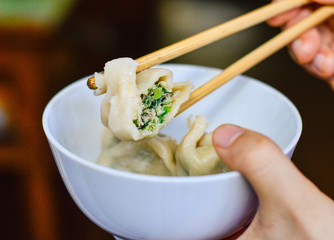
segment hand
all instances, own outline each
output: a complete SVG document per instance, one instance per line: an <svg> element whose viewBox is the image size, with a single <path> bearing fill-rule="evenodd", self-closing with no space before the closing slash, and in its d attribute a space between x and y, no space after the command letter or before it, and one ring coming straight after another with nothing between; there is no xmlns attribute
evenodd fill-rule
<svg viewBox="0 0 334 240"><path fill-rule="evenodd" d="M329 83L330 87L334 90L334 17L332 17L318 26L308 31L303 34L289 45L289 49L294 60L312 74L324 80ZM273 18L267 21L269 25L276 27L281 26L283 29L288 28L310 15L320 4L334 4L334 0L313 0L314 4L294 9Z"/></svg>
<svg viewBox="0 0 334 240"><path fill-rule="evenodd" d="M213 134L213 144L218 154L227 166L242 173L253 187L259 198L259 207L254 219L247 229L238 239L241 240L265 240L269 239L273 240L290 239L298 240L319 239L323 240L328 239L333 239L334 235L334 202L324 194L295 167L291 160L287 158L277 145L264 136L258 133L232 125L222 125L215 130Z"/></svg>

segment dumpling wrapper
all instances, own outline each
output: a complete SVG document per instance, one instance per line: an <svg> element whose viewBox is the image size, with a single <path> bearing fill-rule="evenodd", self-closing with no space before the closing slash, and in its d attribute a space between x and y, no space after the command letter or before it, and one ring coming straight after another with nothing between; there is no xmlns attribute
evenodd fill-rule
<svg viewBox="0 0 334 240"><path fill-rule="evenodd" d="M139 140L145 138L155 137L159 132L177 113L181 104L188 99L193 85L189 82L172 83L172 73L170 70L159 68L145 69L136 75L137 62L130 58L119 58L106 63L104 70L104 74L95 73L95 80L97 88L94 93L98 95L106 93L106 95L102 102L101 109L101 119L103 124L112 131L115 136L122 140ZM143 105L141 95L146 95L149 89L154 87L156 83L159 83L167 89L171 89L173 94L170 112L165 115L163 123L158 123L154 129L138 129L134 122L141 114L143 110Z"/></svg>
<svg viewBox="0 0 334 240"><path fill-rule="evenodd" d="M100 165L124 171L142 174L168 176L172 176L176 175L176 165L174 156L177 146L176 141L172 138L161 135L156 136L150 139L145 139L138 141L125 141L120 140L111 133L109 129L104 129L102 141L102 150L97 162Z"/></svg>
<svg viewBox="0 0 334 240"><path fill-rule="evenodd" d="M212 144L212 133L207 133L205 132L208 125L208 121L205 117L201 116L192 116L188 118L188 124L190 129L188 133L184 136L179 145L175 155L176 159L177 167L177 175L184 176L206 175L220 173L229 171L229 170L219 157L216 152Z"/></svg>

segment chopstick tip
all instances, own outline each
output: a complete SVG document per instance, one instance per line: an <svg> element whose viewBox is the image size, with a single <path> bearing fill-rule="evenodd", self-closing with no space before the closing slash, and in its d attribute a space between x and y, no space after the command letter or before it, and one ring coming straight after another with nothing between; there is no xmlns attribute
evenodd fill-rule
<svg viewBox="0 0 334 240"><path fill-rule="evenodd" d="M87 80L87 85L89 89L93 90L97 89L97 87L95 83L95 77L93 76L91 77Z"/></svg>

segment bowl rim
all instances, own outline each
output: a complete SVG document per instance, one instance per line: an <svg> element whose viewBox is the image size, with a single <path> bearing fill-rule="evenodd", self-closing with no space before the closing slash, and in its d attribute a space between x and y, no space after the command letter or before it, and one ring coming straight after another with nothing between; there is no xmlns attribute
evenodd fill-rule
<svg viewBox="0 0 334 240"><path fill-rule="evenodd" d="M55 94L48 102L43 112L42 119L42 126L53 153L55 147L57 149L69 158L84 166L106 174L111 174L123 178L132 179L138 181L144 181L166 183L180 183L211 182L220 179L227 179L243 177L238 171L232 171L224 173L196 176L166 176L148 175L130 172L127 172L102 166L87 160L73 153L67 149L61 144L58 141L53 135L48 124L48 120L52 106L65 94L77 85L81 85L86 80L94 74L76 80L65 87ZM290 99L275 88L257 79L244 75L239 75L236 77L242 77L248 81L252 81L279 97L285 104L289 105L290 109L296 117L297 125L296 133L290 142L282 151L286 154L294 148L300 138L302 130L302 119L296 107L290 100ZM166 63L154 67L160 67L158 66L169 68L181 67L196 68L200 68L204 70L215 71L221 71L224 69L193 64L175 63Z"/></svg>

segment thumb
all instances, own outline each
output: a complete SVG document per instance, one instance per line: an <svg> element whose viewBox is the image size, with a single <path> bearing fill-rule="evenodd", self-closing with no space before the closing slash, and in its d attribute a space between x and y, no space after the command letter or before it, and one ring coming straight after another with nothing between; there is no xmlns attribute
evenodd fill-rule
<svg viewBox="0 0 334 240"><path fill-rule="evenodd" d="M304 177L284 154L276 144L268 138L258 133L232 125L227 124L219 127L213 132L213 144L217 153L227 166L232 169L238 171L244 175L252 185L258 196L260 201L265 199L266 204L271 198L275 201L280 200L285 201L286 195L292 196L294 191L303 182Z"/></svg>
<svg viewBox="0 0 334 240"><path fill-rule="evenodd" d="M213 134L213 144L218 154L221 158L229 167L242 173L249 181L258 195L259 201L259 208L251 224L246 230L238 239L242 240L283 239L330 239L333 234L333 226L326 223L333 222L334 211L333 201L319 190L313 183L303 176L287 157L283 153L276 144L266 137L258 133L232 125L222 125L215 130Z"/></svg>

